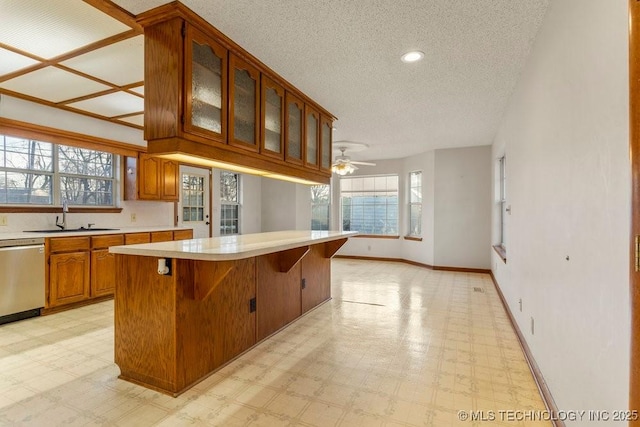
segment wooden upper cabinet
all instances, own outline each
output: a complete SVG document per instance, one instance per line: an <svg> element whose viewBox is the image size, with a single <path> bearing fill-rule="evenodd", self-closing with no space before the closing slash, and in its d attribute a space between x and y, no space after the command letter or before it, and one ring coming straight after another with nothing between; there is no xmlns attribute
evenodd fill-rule
<svg viewBox="0 0 640 427"><path fill-rule="evenodd" d="M257 68L231 53L229 61L229 144L248 149L255 152L259 151L259 129L260 107L260 73Z"/></svg>
<svg viewBox="0 0 640 427"><path fill-rule="evenodd" d="M305 105L305 151L304 149L305 166L314 169L318 169L319 163L320 141L319 135L320 125L320 115L318 111L308 105Z"/></svg>
<svg viewBox="0 0 640 427"><path fill-rule="evenodd" d="M302 164L303 160L304 110L304 102L292 94L287 92L285 97L286 101L285 122L285 130L286 142L285 157L286 161L293 163Z"/></svg>
<svg viewBox="0 0 640 427"><path fill-rule="evenodd" d="M222 143L226 143L227 115L227 49L212 39L190 26L187 26L185 41L185 112L184 125L185 131L203 136L210 140Z"/></svg>
<svg viewBox="0 0 640 427"><path fill-rule="evenodd" d="M177 162L156 157L141 153L138 158L137 165L137 174L135 174L136 184L127 184L127 188L132 187L137 187L137 199L142 200L150 200L177 201L179 197L178 188L178 173L179 166ZM125 196L126 200L136 199L136 197L132 197L130 189ZM133 174L126 174L127 180L132 179ZM133 167L134 162L127 162L128 167Z"/></svg>
<svg viewBox="0 0 640 427"><path fill-rule="evenodd" d="M285 101L285 92L283 87L262 74L261 87L261 153L268 156L272 156L279 159L284 159L284 123Z"/></svg>
<svg viewBox="0 0 640 427"><path fill-rule="evenodd" d="M320 136L320 170L326 172L331 173L332 155L332 133L333 125L332 121L323 115L321 115Z"/></svg>

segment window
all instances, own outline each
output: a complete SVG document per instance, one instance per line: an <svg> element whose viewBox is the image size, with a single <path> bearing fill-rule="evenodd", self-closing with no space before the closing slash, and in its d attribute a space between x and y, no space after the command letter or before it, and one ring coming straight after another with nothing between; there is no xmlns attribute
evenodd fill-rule
<svg viewBox="0 0 640 427"><path fill-rule="evenodd" d="M348 177L340 179L341 193L342 227L343 231L357 231L364 235L398 235L398 175L386 175L384 176L358 177Z"/></svg>
<svg viewBox="0 0 640 427"><path fill-rule="evenodd" d="M93 206L114 206L115 161L116 157L111 153L26 139L0 135L0 204L21 205L61 205L65 199L70 205Z"/></svg>
<svg viewBox="0 0 640 427"><path fill-rule="evenodd" d="M330 218L330 185L317 185L310 187L311 195L311 207L312 211L311 220L311 230L329 230Z"/></svg>
<svg viewBox="0 0 640 427"><path fill-rule="evenodd" d="M502 249L506 250L506 238L506 216L508 212L508 209L506 201L506 157L504 156L499 159L499 193L500 215L500 240L499 245Z"/></svg>
<svg viewBox="0 0 640 427"><path fill-rule="evenodd" d="M221 191L221 210L220 231L220 235L224 235L239 234L239 174L223 171L220 173Z"/></svg>
<svg viewBox="0 0 640 427"><path fill-rule="evenodd" d="M416 237L421 236L422 210L422 172L419 171L409 173L409 236L414 236Z"/></svg>
<svg viewBox="0 0 640 427"><path fill-rule="evenodd" d="M183 222L199 222L204 221L205 209L205 178L204 176L188 174L182 174L182 198Z"/></svg>

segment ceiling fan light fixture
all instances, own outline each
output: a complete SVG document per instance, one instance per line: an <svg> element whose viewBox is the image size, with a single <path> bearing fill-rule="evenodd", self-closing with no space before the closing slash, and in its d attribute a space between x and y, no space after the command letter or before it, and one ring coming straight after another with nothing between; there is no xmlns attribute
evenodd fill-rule
<svg viewBox="0 0 640 427"><path fill-rule="evenodd" d="M350 163L342 163L342 162L332 166L332 171L338 175L343 176L348 174L352 174L356 169L357 168Z"/></svg>
<svg viewBox="0 0 640 427"><path fill-rule="evenodd" d="M409 51L401 56L401 60L406 63L409 63L416 62L424 58L424 52L420 51Z"/></svg>

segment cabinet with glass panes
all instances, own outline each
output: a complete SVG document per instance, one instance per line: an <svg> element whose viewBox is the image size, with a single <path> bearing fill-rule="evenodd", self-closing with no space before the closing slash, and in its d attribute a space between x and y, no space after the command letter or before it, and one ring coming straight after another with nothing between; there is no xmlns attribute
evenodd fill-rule
<svg viewBox="0 0 640 427"><path fill-rule="evenodd" d="M186 131L206 136L217 142L225 142L227 103L227 49L190 26L187 32L186 49L186 56L187 68L185 85L186 93L186 109L185 127Z"/></svg>
<svg viewBox="0 0 640 427"><path fill-rule="evenodd" d="M263 74L261 82L261 128L262 132L261 139L261 152L265 155L280 159L284 159L284 110L285 91L283 87Z"/></svg>
<svg viewBox="0 0 640 427"><path fill-rule="evenodd" d="M254 66L231 53L229 63L229 80L230 96L229 113L229 144L254 151L259 151L260 83L260 71Z"/></svg>
<svg viewBox="0 0 640 427"><path fill-rule="evenodd" d="M178 2L173 2L143 14L138 18L145 31L145 116L144 137L150 154L184 154L288 176L301 178L308 181L327 183L330 176L331 139L324 127L323 117L331 122L335 117L296 89L252 55ZM309 117L305 111L313 111Z"/></svg>

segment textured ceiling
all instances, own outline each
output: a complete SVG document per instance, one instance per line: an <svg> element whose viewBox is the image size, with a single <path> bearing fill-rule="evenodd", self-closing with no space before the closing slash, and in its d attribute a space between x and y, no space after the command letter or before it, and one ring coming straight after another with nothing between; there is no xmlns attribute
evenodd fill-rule
<svg viewBox="0 0 640 427"><path fill-rule="evenodd" d="M364 142L370 145L369 149L354 154L352 158L363 160L405 157L432 149L491 144L507 103L548 6L547 0L234 0L182 0L182 2L338 117L334 139ZM114 0L118 4L132 13L136 14L167 2L162 0ZM419 63L403 64L399 57L412 48L425 51L425 59Z"/></svg>

